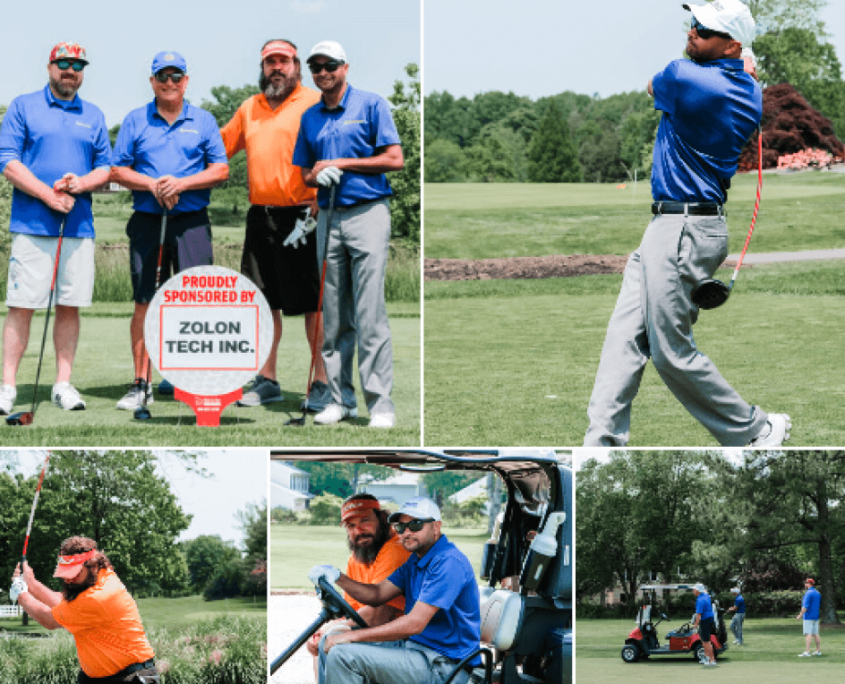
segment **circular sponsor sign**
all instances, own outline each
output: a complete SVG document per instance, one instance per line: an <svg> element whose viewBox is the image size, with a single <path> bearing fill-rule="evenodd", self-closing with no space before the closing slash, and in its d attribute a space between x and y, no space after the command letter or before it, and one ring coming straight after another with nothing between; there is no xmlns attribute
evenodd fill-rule
<svg viewBox="0 0 845 684"><path fill-rule="evenodd" d="M162 376L179 389L196 395L213 396L226 394L240 388L256 375L270 354L273 336L273 323L270 309L263 295L254 283L235 271L217 266L201 266L180 271L161 286L152 300L145 319L144 338L152 363Z"/></svg>

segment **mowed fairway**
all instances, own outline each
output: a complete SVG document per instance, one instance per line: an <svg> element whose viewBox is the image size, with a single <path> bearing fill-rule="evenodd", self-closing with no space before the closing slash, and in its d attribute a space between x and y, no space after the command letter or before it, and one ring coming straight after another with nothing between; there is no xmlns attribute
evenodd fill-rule
<svg viewBox="0 0 845 684"><path fill-rule="evenodd" d="M729 649L719 660L720 668L703 668L689 655L674 657L655 657L630 664L622 662L620 651L628 634L634 626L633 620L594 620L576 619L576 677L578 682L625 684L636 680L653 684L671 684L717 680L721 682L765 682L774 684L810 681L815 682L840 681L845 660L845 630L838 628L821 628L822 657L798 658L804 647L800 621L788 618L750 619L746 620L744 632L745 646L733 646L730 633ZM679 618L673 622L663 623L657 628L660 638L683 621Z"/></svg>

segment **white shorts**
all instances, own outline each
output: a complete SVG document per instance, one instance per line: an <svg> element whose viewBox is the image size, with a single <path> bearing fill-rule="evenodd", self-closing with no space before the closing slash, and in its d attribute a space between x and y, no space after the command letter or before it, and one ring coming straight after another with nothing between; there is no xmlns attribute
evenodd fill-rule
<svg viewBox="0 0 845 684"><path fill-rule="evenodd" d="M811 620L803 619L803 635L819 635L819 620Z"/></svg>
<svg viewBox="0 0 845 684"><path fill-rule="evenodd" d="M12 240L8 276L6 306L27 309L46 309L48 304L58 238L15 233ZM53 303L71 307L86 307L91 305L94 282L94 238L72 238L64 237Z"/></svg>

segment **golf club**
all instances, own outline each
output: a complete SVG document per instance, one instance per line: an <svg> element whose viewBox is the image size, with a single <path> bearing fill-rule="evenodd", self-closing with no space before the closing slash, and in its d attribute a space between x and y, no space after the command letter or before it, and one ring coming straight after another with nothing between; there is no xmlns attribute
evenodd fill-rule
<svg viewBox="0 0 845 684"><path fill-rule="evenodd" d="M26 562L27 549L36 508L44 478L47 470L50 457L50 452L48 451L44 461L36 490L27 528L24 546L23 548L21 566L21 572L23 572L23 567Z"/></svg>
<svg viewBox="0 0 845 684"><path fill-rule="evenodd" d="M708 279L701 282L692 293L692 301L702 309L713 309L725 303L730 295L733 288L743 260L747 251L755 225L760 203L762 184L762 130L758 127L758 180L755 207L751 224L744 246L728 286L716 279Z"/></svg>
<svg viewBox="0 0 845 684"><path fill-rule="evenodd" d="M31 425L34 421L34 417L36 409L36 400L42 364L54 295L64 233L67 218L67 214L63 214L61 222L53 271L50 291L44 329L38 363L35 384L33 390L32 406L30 411L26 412L20 412L10 415L6 419L6 423L13 426L22 425Z"/></svg>
<svg viewBox="0 0 845 684"><path fill-rule="evenodd" d="M150 420L152 417L147 405L147 388L151 386L152 375L151 360L149 353L145 346L145 355L144 359L145 367L144 377L147 383L147 387L142 387L142 404L134 412L132 417L136 420ZM162 215L159 246L154 294L158 291L161 281L161 271L167 223L168 210L164 207Z"/></svg>
<svg viewBox="0 0 845 684"><path fill-rule="evenodd" d="M307 386L305 404L307 408L307 400L311 390L316 366L317 350L317 337L318 323L322 316L324 288L327 268L327 253L336 195L336 184L331 185L329 203L326 216L324 246L320 287L318 300L317 315L314 320L314 327L312 334L311 352L312 354ZM301 427L306 424L306 408L303 408L300 418L291 418L284 425Z"/></svg>

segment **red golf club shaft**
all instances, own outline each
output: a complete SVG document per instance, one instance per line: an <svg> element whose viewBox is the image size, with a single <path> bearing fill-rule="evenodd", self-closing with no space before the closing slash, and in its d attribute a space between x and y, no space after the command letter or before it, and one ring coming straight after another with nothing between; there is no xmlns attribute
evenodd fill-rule
<svg viewBox="0 0 845 684"><path fill-rule="evenodd" d="M732 290L735 281L748 248L755 226L760 204L762 184L762 130L758 128L758 180L755 206L751 224L745 243L736 267L733 273L729 286L729 290Z"/></svg>
<svg viewBox="0 0 845 684"><path fill-rule="evenodd" d="M48 451L42 468L30 514L22 556L21 571L23 571L23 565L26 561L27 550L36 508L42 486L47 469L50 457L50 452Z"/></svg>
<svg viewBox="0 0 845 684"><path fill-rule="evenodd" d="M155 292L157 292L161 283L161 273L163 257L163 251L166 233L167 219L167 208L162 213L162 221L160 235L160 240L157 263L155 287ZM151 384L152 378L151 359L148 351L145 346L145 355L144 362L146 366L144 376L147 382ZM146 407L146 389L144 389L143 399L143 403Z"/></svg>

